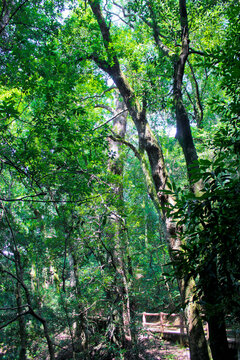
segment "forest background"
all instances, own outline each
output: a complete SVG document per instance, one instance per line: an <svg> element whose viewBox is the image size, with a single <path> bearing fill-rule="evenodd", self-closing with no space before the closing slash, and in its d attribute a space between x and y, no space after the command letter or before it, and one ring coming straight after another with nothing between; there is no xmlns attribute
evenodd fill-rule
<svg viewBox="0 0 240 360"><path fill-rule="evenodd" d="M1 355L2 359L90 359L137 359L139 355L140 314L144 311L182 312L185 317L192 360L231 359L227 342L226 323L239 328L239 276L240 232L239 219L240 197L239 168L240 137L239 126L239 1L155 0L62 2L58 1L2 1L0 7L0 54L1 58L0 93L1 226L0 267ZM202 320L208 321L209 329L209 350L202 327Z"/></svg>

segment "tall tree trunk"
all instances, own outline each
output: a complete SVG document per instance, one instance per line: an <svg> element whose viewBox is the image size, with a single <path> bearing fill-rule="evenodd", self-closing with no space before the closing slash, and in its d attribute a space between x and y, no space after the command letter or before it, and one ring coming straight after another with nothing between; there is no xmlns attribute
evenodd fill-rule
<svg viewBox="0 0 240 360"><path fill-rule="evenodd" d="M27 336L26 325L25 320L23 315L22 317L23 311L22 305L21 282L23 282L23 270L19 250L18 252L17 244L14 232L8 216L8 212L4 206L3 208L5 213L5 217L11 234L11 242L12 240L11 248L14 255L15 266L16 278L20 280L16 282L16 295L17 309L19 317L18 321L19 325L20 348L19 356L19 360L26 360L27 358L26 354L27 348Z"/></svg>
<svg viewBox="0 0 240 360"><path fill-rule="evenodd" d="M199 169L198 164L198 159L196 149L193 140L188 115L183 103L182 90L182 85L185 66L189 53L189 36L187 10L185 0L179 0L180 20L182 32L182 49L179 57L175 57L174 70L174 79L173 86L174 100L177 128L177 132L176 136L182 148L187 166L187 172L190 185L195 193L197 193L199 185L193 180L192 171ZM191 359L208 359L209 357L204 331L199 315L199 306L193 298L194 297L195 285L193 278L181 281L180 288L182 289L181 293L184 294L183 299L185 307L185 318L186 318L191 354Z"/></svg>
<svg viewBox="0 0 240 360"><path fill-rule="evenodd" d="M175 110L177 125L177 134L176 136L182 148L186 162L189 181L193 192L197 195L200 189L201 191L201 182L194 182L193 169L195 173L199 169L197 153L192 136L189 118L183 102L182 89L184 70L189 53L189 40L188 17L187 13L186 0L179 0L180 20L182 35L182 47L180 55L175 61L174 68L174 81L173 86ZM218 356L223 356L229 353L226 332L224 329L223 313L215 313L219 315L212 315L208 317L209 322L209 339L213 360L217 360L225 358ZM217 277L215 277L215 281L211 281L211 286L204 286L205 298L209 300L211 304L214 300L212 294L217 294L218 290ZM193 335L192 345L196 352L198 351L197 346L194 342L195 335ZM188 302L186 309L188 311L188 307L192 308L192 302ZM191 344L191 336L190 325L189 327L190 334L189 338ZM203 338L204 334L199 333L199 337ZM207 283L209 280L206 276ZM192 286L190 282L188 286ZM188 289L184 290L188 292Z"/></svg>
<svg viewBox="0 0 240 360"><path fill-rule="evenodd" d="M21 345L19 355L19 360L26 360L27 358L26 354L27 348L27 339L26 324L24 316L20 316L18 322L19 322L19 326L20 344ZM23 280L23 274L21 265L20 260L19 252L16 249L14 252L15 263L16 265L16 275L22 282ZM16 298L18 311L18 315L21 315L23 312L22 304L21 285L17 281L16 288Z"/></svg>
<svg viewBox="0 0 240 360"><path fill-rule="evenodd" d="M175 57L174 68L174 76L173 89L175 110L177 126L177 132L176 136L182 148L184 155L187 167L187 171L190 184L194 187L194 191L196 191L196 185L192 179L193 178L192 174L193 166L198 170L198 159L196 149L193 141L191 129L188 115L184 105L182 94L182 87L184 71L187 60L189 53L189 39L188 20L186 4L186 0L179 0L180 18L181 27L182 31L182 47L180 55Z"/></svg>
<svg viewBox="0 0 240 360"><path fill-rule="evenodd" d="M150 128L146 118L146 104L143 104L142 110L139 104L132 89L120 68L120 64L112 46L112 42L109 29L102 14L99 1L89 0L90 5L98 23L101 31L106 51L108 55L111 59L111 63L92 55L92 59L105 71L111 76L124 100L138 132L140 152L139 157L143 158L144 150L147 153L150 165L152 178L155 186L155 199L161 212L162 222L164 226L164 233L169 245L170 253L173 254L175 249L179 249L180 243L176 236L176 225L167 214L166 207L174 202L170 195L162 191L168 189L167 183L168 176L161 147ZM182 282L180 289L184 303L186 295L191 302L191 305L186 313L187 319L187 324L190 341L191 360L208 360L209 358L203 330L197 309L199 309L194 299L193 285Z"/></svg>
<svg viewBox="0 0 240 360"><path fill-rule="evenodd" d="M89 341L86 329L86 314L83 308L81 303L79 301L78 307L78 311L79 315L77 316L76 327L75 332L76 344L72 344L73 346L73 352L87 351L88 349L88 341ZM70 250L71 255L73 262L73 271L75 287L76 294L77 298L81 299L81 286L79 282L78 273L77 275L78 268L78 264L77 257L73 250Z"/></svg>
<svg viewBox="0 0 240 360"><path fill-rule="evenodd" d="M196 301L195 297L195 293L196 289L195 286L195 282L193 278L181 280L179 282L180 291L184 308L185 317L188 335L190 352L191 356L191 360L196 359L201 360L205 360L209 359L208 349L203 328L202 321L199 312L199 306Z"/></svg>
<svg viewBox="0 0 240 360"><path fill-rule="evenodd" d="M122 305L123 342L124 348L129 348L132 340L131 328L130 303L128 285L128 276L126 252L128 247L126 234L124 230L123 215L124 200L123 199L123 187L122 183L123 179L123 163L121 147L122 146L119 142L115 141L111 138L109 138L109 152L113 155L113 159L109 159L109 168L112 173L120 177L116 184L112 184L114 191L116 203L116 213L112 213L109 218L110 222L112 223L114 232L110 235L112 239L112 243L114 244L113 259L118 274L120 279L119 284L116 284L117 286ZM117 136L124 139L126 132L127 112L125 103L119 95L118 96L116 102L115 118L113 122L112 132Z"/></svg>

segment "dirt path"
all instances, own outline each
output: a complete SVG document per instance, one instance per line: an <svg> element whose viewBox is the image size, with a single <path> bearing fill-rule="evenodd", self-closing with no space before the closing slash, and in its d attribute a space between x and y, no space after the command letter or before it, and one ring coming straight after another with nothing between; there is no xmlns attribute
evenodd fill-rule
<svg viewBox="0 0 240 360"><path fill-rule="evenodd" d="M142 351L141 356L142 360L190 360L189 349L184 347L182 347L178 344L175 344L168 341L159 339L155 336L146 336L141 339L141 345Z"/></svg>

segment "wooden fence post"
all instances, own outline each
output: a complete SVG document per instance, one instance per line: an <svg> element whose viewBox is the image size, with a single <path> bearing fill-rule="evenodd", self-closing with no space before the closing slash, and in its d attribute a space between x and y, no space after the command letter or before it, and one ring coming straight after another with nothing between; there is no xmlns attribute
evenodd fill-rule
<svg viewBox="0 0 240 360"><path fill-rule="evenodd" d="M142 318L143 327L145 327L146 323L146 313L144 312L143 311Z"/></svg>
<svg viewBox="0 0 240 360"><path fill-rule="evenodd" d="M184 320L182 315L180 313L180 333L183 334L184 334Z"/></svg>
<svg viewBox="0 0 240 360"><path fill-rule="evenodd" d="M163 318L163 314L164 313L160 312L160 318L161 332L164 332L164 327Z"/></svg>

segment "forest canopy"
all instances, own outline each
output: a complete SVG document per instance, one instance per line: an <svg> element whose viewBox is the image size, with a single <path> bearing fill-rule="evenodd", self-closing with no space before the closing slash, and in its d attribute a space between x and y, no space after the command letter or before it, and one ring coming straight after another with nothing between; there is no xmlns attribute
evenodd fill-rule
<svg viewBox="0 0 240 360"><path fill-rule="evenodd" d="M240 280L239 276L240 232L239 214L240 204L240 130L239 107L240 86L239 47L239 2L235 0L161 0L104 1L1 0L0 9L0 173L0 310L1 314L0 355L1 359L142 359L140 338L143 333L141 318L143 312L182 313L187 329L191 360L218 360L235 359L229 349L226 330L229 325L239 331L240 315ZM208 324L209 338L205 336L203 322Z"/></svg>

